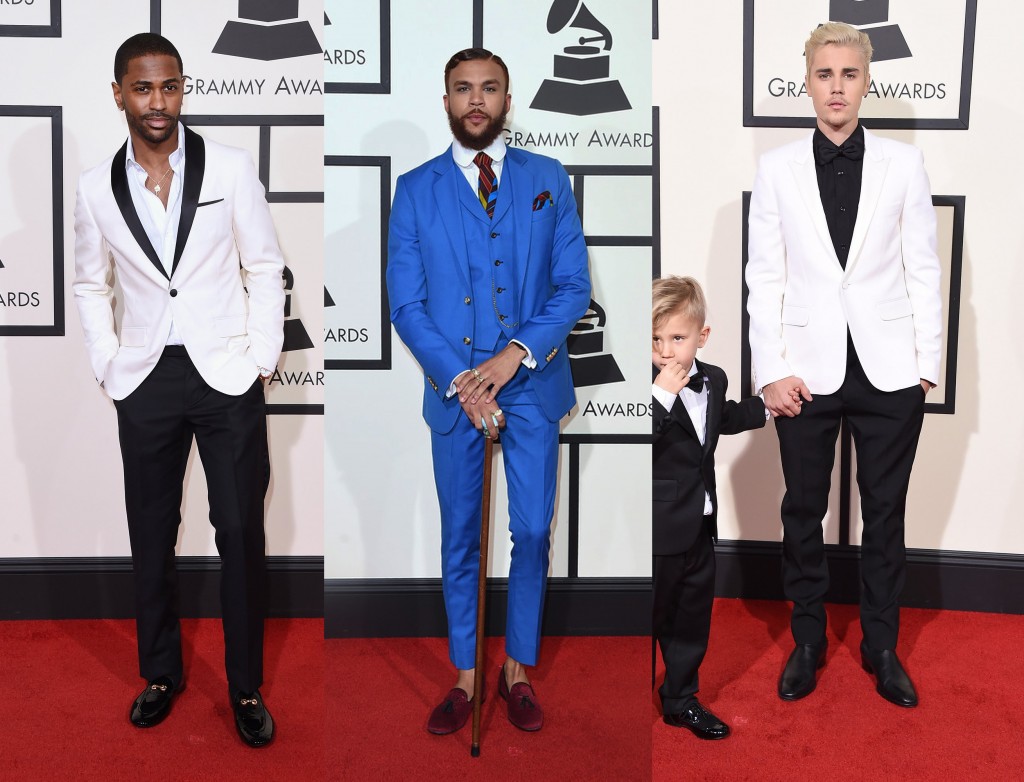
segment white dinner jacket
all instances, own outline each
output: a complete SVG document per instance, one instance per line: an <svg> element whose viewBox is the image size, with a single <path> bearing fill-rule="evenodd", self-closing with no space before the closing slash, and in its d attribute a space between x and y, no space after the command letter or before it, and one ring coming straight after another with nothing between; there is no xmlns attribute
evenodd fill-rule
<svg viewBox="0 0 1024 782"><path fill-rule="evenodd" d="M172 271L169 278L147 236L131 201L125 165L127 144L101 164L82 173L77 190L74 293L94 374L111 398L121 400L137 388L155 366L166 344L172 321L201 377L213 388L229 395L240 395L255 381L259 367L276 368L283 342L284 292L282 275L284 263L263 188L248 152L206 140L186 127L181 214ZM113 271L122 292L123 315L118 330L113 311Z"/></svg>
<svg viewBox="0 0 1024 782"><path fill-rule="evenodd" d="M846 267L841 266L832 243L818 189L811 135L766 153L761 157L750 202L747 268L749 334L756 390L792 374L803 379L812 393L828 394L839 390L846 373L847 329L852 337L861 365L873 386L885 392L910 387L925 379L937 384L939 377L942 326L941 271L936 249L936 217L921 152L913 146L866 133L859 207Z"/></svg>

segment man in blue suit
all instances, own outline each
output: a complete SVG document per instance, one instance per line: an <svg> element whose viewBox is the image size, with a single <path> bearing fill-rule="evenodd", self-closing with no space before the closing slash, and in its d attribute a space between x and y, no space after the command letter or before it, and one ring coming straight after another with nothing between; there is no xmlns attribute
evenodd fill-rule
<svg viewBox="0 0 1024 782"><path fill-rule="evenodd" d="M398 178L390 222L387 280L392 320L399 335L417 359L425 375L423 415L431 430L434 473L441 513L443 589L448 620L450 658L458 672L455 686L432 712L426 729L440 735L461 729L472 710L480 516L485 437L496 438L500 429L509 495L509 526L512 539L505 660L497 684L513 724L526 731L541 728L542 712L525 670L537 662L557 472L559 421L576 404L565 343L568 332L589 307L590 291L586 244L567 174L556 160L505 146L502 133L510 102L508 69L500 58L483 48L460 50L446 63L444 104L454 139L448 151Z"/></svg>

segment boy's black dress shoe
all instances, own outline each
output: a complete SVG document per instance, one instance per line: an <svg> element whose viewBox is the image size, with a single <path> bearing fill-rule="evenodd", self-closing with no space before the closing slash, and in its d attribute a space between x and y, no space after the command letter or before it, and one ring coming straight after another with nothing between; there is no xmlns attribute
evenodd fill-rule
<svg viewBox="0 0 1024 782"><path fill-rule="evenodd" d="M867 672L875 675L877 683L876 691L885 699L901 707L912 708L918 704L918 697L912 682L902 666L894 650L873 650L861 643L862 665Z"/></svg>
<svg viewBox="0 0 1024 782"><path fill-rule="evenodd" d="M258 690L251 693L243 693L235 697L232 703L236 727L240 737L248 745L254 747L264 747L272 741L274 734L274 722Z"/></svg>
<svg viewBox="0 0 1024 782"><path fill-rule="evenodd" d="M169 677L163 676L152 680L134 701L130 713L130 722L137 727L144 728L152 727L158 724L170 713L174 697L184 689L184 680L176 688Z"/></svg>
<svg viewBox="0 0 1024 782"><path fill-rule="evenodd" d="M700 702L695 700L687 709L674 713L665 713L662 720L670 726L686 728L702 739L713 740L726 738L730 733L729 727L720 719L705 708Z"/></svg>
<svg viewBox="0 0 1024 782"><path fill-rule="evenodd" d="M826 638L815 644L797 644L795 648L789 657L778 683L778 691L779 697L785 700L798 700L810 694L816 687L816 671L824 665L828 643Z"/></svg>

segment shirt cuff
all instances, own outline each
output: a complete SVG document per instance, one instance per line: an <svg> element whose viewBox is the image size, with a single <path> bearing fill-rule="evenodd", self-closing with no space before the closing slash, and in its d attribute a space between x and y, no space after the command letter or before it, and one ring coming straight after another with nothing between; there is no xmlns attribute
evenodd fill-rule
<svg viewBox="0 0 1024 782"><path fill-rule="evenodd" d="M522 359L521 364L531 370L537 368L537 362L528 346L518 340L512 339L510 343L515 344L523 348L526 353L525 357Z"/></svg>
<svg viewBox="0 0 1024 782"><path fill-rule="evenodd" d="M449 399L454 396L457 392L456 382L458 377L470 370L465 370L457 374L452 380L447 389L445 393L445 399Z"/></svg>
<svg viewBox="0 0 1024 782"><path fill-rule="evenodd" d="M652 396L664 407L666 411L671 411L673 405L677 396L666 390L656 384L652 384Z"/></svg>

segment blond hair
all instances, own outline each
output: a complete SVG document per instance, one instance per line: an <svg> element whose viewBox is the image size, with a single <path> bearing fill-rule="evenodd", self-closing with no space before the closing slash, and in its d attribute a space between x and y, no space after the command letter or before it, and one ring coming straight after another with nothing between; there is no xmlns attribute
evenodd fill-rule
<svg viewBox="0 0 1024 782"><path fill-rule="evenodd" d="M809 78L814 56L818 50L827 45L846 46L856 49L862 54L865 66L865 72L868 72L873 52L871 41L867 34L846 23L829 21L813 30L805 43L806 72Z"/></svg>
<svg viewBox="0 0 1024 782"><path fill-rule="evenodd" d="M666 319L677 314L681 314L704 327L707 309L706 299L700 284L692 277L667 276L653 280L652 287L652 326L657 329Z"/></svg>

